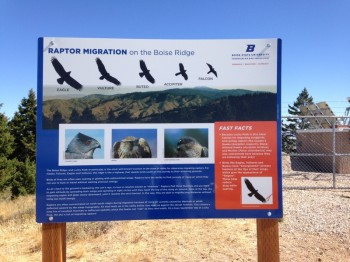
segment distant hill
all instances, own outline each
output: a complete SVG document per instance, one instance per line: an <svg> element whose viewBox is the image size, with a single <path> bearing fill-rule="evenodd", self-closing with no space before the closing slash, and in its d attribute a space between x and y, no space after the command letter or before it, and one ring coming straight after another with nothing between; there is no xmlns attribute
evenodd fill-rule
<svg viewBox="0 0 350 262"><path fill-rule="evenodd" d="M119 95L90 95L80 98L47 100L43 102L43 122L44 128L58 128L58 122L63 123L163 123L203 123L219 121L248 120L276 120L276 94L267 92L262 92L240 89L224 90L220 90L203 87L195 88L179 88L160 91L144 92L137 92ZM72 118L71 116L73 110L81 116ZM90 110L91 118L82 115ZM59 116L59 119L53 119ZM86 119L92 119L88 121Z"/></svg>

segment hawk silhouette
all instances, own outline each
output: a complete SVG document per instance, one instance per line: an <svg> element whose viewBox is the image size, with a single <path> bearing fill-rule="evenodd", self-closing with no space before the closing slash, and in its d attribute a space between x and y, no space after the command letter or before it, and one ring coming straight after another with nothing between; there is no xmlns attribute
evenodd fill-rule
<svg viewBox="0 0 350 262"><path fill-rule="evenodd" d="M179 72L174 75L177 76L181 74L184 78L186 80L188 80L188 75L186 73L187 70L184 69L184 67L182 63L179 63L179 68L180 72Z"/></svg>
<svg viewBox="0 0 350 262"><path fill-rule="evenodd" d="M254 194L255 198L256 198L260 201L264 203L266 202L266 200L262 195L258 193L258 189L257 191L252 184L249 179L245 178L244 181L246 185L246 186L251 193L248 194L249 197L252 197Z"/></svg>
<svg viewBox="0 0 350 262"><path fill-rule="evenodd" d="M189 136L185 136L178 140L177 145L176 152L176 156L182 158L195 158L208 157L208 151L207 147L202 146L195 138Z"/></svg>
<svg viewBox="0 0 350 262"><path fill-rule="evenodd" d="M83 86L80 83L70 76L71 72L72 71L67 72L62 65L58 60L56 57L52 57L51 60L51 62L55 70L58 74L61 77L57 79L57 82L61 85L65 82L70 86L80 91L81 90Z"/></svg>
<svg viewBox="0 0 350 262"><path fill-rule="evenodd" d="M217 73L213 67L213 66L207 63L206 63L208 66L210 70L209 70L207 74L212 73L217 77Z"/></svg>
<svg viewBox="0 0 350 262"><path fill-rule="evenodd" d="M155 79L153 77L150 73L150 69L149 71L144 61L142 60L140 60L140 67L142 71L143 72L139 73L140 77L142 78L144 75L145 77L149 82L153 84L155 83Z"/></svg>
<svg viewBox="0 0 350 262"><path fill-rule="evenodd" d="M98 79L102 80L105 79L110 82L118 86L121 85L121 82L115 78L110 75L107 71L103 63L100 58L96 58L96 62L100 73L101 73L101 77Z"/></svg>
<svg viewBox="0 0 350 262"><path fill-rule="evenodd" d="M101 148L101 146L99 142L95 139L79 132L71 141L68 145L68 146L65 152L65 159L93 159L93 155L96 148Z"/></svg>
<svg viewBox="0 0 350 262"><path fill-rule="evenodd" d="M152 153L147 141L143 138L137 138L133 136L128 136L126 137L120 141L115 142L113 146L113 157L116 158L152 158Z"/></svg>

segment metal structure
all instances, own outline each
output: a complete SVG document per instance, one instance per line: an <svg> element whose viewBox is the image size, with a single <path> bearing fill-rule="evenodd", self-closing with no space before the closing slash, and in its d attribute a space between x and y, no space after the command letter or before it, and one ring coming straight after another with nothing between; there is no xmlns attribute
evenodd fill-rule
<svg viewBox="0 0 350 262"><path fill-rule="evenodd" d="M350 127L350 118L343 118L343 121L344 125L349 125ZM346 108L345 111L344 116L347 117L349 116L350 110L350 106ZM347 97L348 102L350 103L350 97Z"/></svg>
<svg viewBox="0 0 350 262"><path fill-rule="evenodd" d="M282 160L284 169L283 172L283 182L284 188L324 188L333 189L350 188L350 126L338 125L338 119L343 119L350 123L350 116L338 117L340 116L329 116L327 120L331 120L331 128L324 128L300 129L293 133L293 139L295 142L295 151L283 155ZM311 123L320 123L319 119L324 119L324 116L290 116L284 117L288 121L301 121L306 118Z"/></svg>
<svg viewBox="0 0 350 262"><path fill-rule="evenodd" d="M315 104L313 103L304 103L304 105L300 107L303 116L312 116L312 117L308 119L311 125L315 128L332 128L333 119L325 117L328 116L334 116L334 114L326 102L320 102Z"/></svg>

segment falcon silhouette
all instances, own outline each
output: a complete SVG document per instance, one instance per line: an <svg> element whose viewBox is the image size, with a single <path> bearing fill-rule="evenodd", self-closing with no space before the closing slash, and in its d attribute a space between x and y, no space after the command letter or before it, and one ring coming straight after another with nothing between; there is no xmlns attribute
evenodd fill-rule
<svg viewBox="0 0 350 262"><path fill-rule="evenodd" d="M177 76L181 74L184 78L186 80L188 80L188 75L186 73L187 70L185 70L183 64L181 63L179 63L179 66L180 72L176 73L175 76Z"/></svg>
<svg viewBox="0 0 350 262"><path fill-rule="evenodd" d="M98 79L102 80L105 79L110 82L113 83L118 86L122 83L115 78L110 75L107 71L103 63L100 58L96 58L96 62L100 73L101 73L102 76Z"/></svg>
<svg viewBox="0 0 350 262"><path fill-rule="evenodd" d="M153 84L155 83L155 79L153 77L149 72L151 71L149 70L148 70L146 65L144 61L142 60L140 60L140 67L142 71L143 72L139 73L140 77L142 78L144 75L145 77L149 82Z"/></svg>
<svg viewBox="0 0 350 262"><path fill-rule="evenodd" d="M255 198L256 198L260 201L264 203L266 202L266 200L262 195L258 193L258 189L257 191L252 184L249 179L245 178L244 181L246 185L246 186L251 193L248 194L249 197L252 197L254 194Z"/></svg>
<svg viewBox="0 0 350 262"><path fill-rule="evenodd" d="M207 147L202 146L195 138L189 136L185 136L180 139L177 143L176 154L177 157L184 158L195 158L208 157L208 151Z"/></svg>
<svg viewBox="0 0 350 262"><path fill-rule="evenodd" d="M79 132L71 141L68 146L65 152L65 159L93 159L93 154L96 148L101 148L100 144L97 140Z"/></svg>
<svg viewBox="0 0 350 262"><path fill-rule="evenodd" d="M116 158L152 158L152 155L151 150L147 142L144 138L137 138L132 136L128 136L121 140L123 141L118 141L114 143L113 148L113 157Z"/></svg>
<svg viewBox="0 0 350 262"><path fill-rule="evenodd" d="M55 70L58 74L61 77L57 79L57 82L61 85L65 82L70 86L80 91L81 90L83 86L73 78L70 76L71 72L72 71L67 72L62 65L57 59L56 57L52 57L51 60L51 62Z"/></svg>
<svg viewBox="0 0 350 262"><path fill-rule="evenodd" d="M207 74L212 73L217 77L217 73L213 67L213 66L207 63L206 63L208 66L210 70L209 70Z"/></svg>

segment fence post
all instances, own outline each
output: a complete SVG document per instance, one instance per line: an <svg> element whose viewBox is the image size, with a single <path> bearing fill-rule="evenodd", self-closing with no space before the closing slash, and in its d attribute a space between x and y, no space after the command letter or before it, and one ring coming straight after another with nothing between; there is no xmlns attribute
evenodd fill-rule
<svg viewBox="0 0 350 262"><path fill-rule="evenodd" d="M43 223L42 226L42 262L66 262L66 223Z"/></svg>
<svg viewBox="0 0 350 262"><path fill-rule="evenodd" d="M332 129L333 133L333 160L332 158L333 164L333 170L332 168L333 174L333 187L335 190L336 186L336 134L335 130L336 131L335 127L336 119L333 119L333 131Z"/></svg>
<svg viewBox="0 0 350 262"><path fill-rule="evenodd" d="M257 227L257 238L258 262L276 262L280 261L279 248L279 238L278 219L256 219Z"/></svg>

